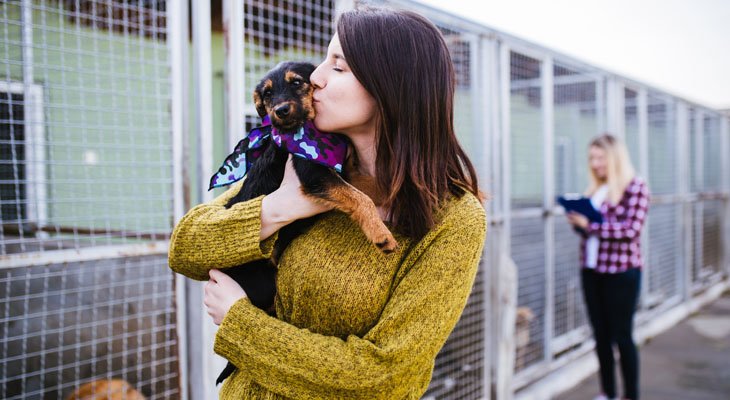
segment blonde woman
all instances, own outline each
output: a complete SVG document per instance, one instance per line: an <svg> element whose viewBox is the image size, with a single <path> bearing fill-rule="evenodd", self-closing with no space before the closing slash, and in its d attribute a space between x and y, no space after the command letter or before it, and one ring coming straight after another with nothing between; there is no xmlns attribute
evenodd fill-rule
<svg viewBox="0 0 730 400"><path fill-rule="evenodd" d="M624 144L611 134L603 134L592 140L589 147L590 184L586 192L592 204L601 214L603 219L601 223L590 222L585 216L575 213L567 214L568 222L584 232L581 242L580 258L584 297L596 344L595 350L599 361L602 392L595 400L617 399L614 370L613 344L618 345L624 386L624 399L639 399L639 359L637 349L632 337L633 320L640 289L642 260L640 250L640 234L646 218L649 202L649 193L645 182L637 177Z"/></svg>

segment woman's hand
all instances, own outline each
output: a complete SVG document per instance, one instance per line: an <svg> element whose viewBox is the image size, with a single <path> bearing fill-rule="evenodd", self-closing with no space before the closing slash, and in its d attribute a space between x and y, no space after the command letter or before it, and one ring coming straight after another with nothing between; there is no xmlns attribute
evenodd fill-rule
<svg viewBox="0 0 730 400"><path fill-rule="evenodd" d="M588 228L589 222L588 218L583 215L579 213L574 212L570 212L566 214L568 222L574 226L585 230Z"/></svg>
<svg viewBox="0 0 730 400"><path fill-rule="evenodd" d="M226 314L235 302L242 298L247 297L245 292L238 283L226 274L216 269L211 269L209 272L210 279L206 284L204 288L204 303L207 309L207 313L213 318L213 322L217 325L221 323Z"/></svg>
<svg viewBox="0 0 730 400"><path fill-rule="evenodd" d="M290 154L286 164L284 176L279 189L264 197L262 204L261 219L262 223L260 236L260 240L264 240L284 226L296 220L306 218L331 210L331 207L319 203L315 201L310 197L303 194L300 181L293 166L292 155Z"/></svg>

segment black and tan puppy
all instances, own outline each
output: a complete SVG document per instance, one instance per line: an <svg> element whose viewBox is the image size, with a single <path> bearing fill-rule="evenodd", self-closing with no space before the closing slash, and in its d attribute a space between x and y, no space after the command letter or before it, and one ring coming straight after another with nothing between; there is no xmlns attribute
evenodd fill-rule
<svg viewBox="0 0 730 400"><path fill-rule="evenodd" d="M366 237L383 252L391 252L397 247L397 242L380 218L373 200L365 194L345 181L348 171L343 171L343 177L333 169L294 155L293 166L300 181L303 193L318 202L330 206L347 214L360 225ZM272 126L282 135L295 135L307 121L314 119L313 90L309 78L315 67L309 63L283 62L268 72L255 89L253 97L258 114L263 118L268 116ZM261 260L222 270L240 284L253 304L265 310L271 310L275 293L275 277L277 260L291 240L314 222L315 217L297 221L281 229L273 253L272 260ZM269 141L259 158L252 164L240 191L227 203L226 207L275 191L281 184L289 152ZM235 368L230 362L219 378L218 383L226 378ZM355 180L362 181L364 177L357 175ZM316 143L320 147L328 145ZM321 147L321 151L330 150Z"/></svg>
<svg viewBox="0 0 730 400"><path fill-rule="evenodd" d="M316 201L330 206L347 214L362 227L365 236L385 253L393 251L398 244L379 216L375 205L371 198L345 181L347 171L343 171L344 178L333 169L296 156L293 159L293 166L302 185L302 192ZM313 88L308 80L315 67L310 63L283 62L268 72L255 89L253 97L257 112L262 118L268 116L273 127L283 135L294 134L309 120L315 116L312 100ZM241 190L228 203L225 207L273 192L278 188L283 178L288 152L270 142L248 172ZM265 262L256 262L224 270L242 286L253 303L262 309L268 309L272 303L275 290L273 286L275 269L269 260ZM305 219L291 224L281 230L275 248L273 258L275 262L291 240L311 223L313 219Z"/></svg>

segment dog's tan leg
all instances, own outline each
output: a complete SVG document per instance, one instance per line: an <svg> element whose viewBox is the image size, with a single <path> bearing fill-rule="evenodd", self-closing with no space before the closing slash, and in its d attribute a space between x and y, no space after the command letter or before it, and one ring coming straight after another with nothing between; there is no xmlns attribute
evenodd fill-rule
<svg viewBox="0 0 730 400"><path fill-rule="evenodd" d="M377 185L375 181L372 177L355 173L350 173L349 182L353 187L362 192L372 200L377 207L383 203L383 197L379 191Z"/></svg>
<svg viewBox="0 0 730 400"><path fill-rule="evenodd" d="M376 206L380 206L383 204L385 196L378 189L376 179L371 176L365 175L359 172L358 167L358 162L356 154L351 151L347 158L345 165L345 169L347 172L348 178L346 181L354 187L372 199Z"/></svg>
<svg viewBox="0 0 730 400"><path fill-rule="evenodd" d="M390 231L381 220L374 202L365 194L343 180L338 184L329 186L324 196L320 197L315 197L318 201L333 207L347 214L356 222L360 225L367 238L385 253L389 253L396 249L398 244Z"/></svg>

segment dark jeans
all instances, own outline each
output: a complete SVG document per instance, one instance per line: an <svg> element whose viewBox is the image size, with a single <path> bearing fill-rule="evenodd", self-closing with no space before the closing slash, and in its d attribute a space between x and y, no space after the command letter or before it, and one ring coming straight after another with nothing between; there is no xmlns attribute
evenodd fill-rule
<svg viewBox="0 0 730 400"><path fill-rule="evenodd" d="M613 348L614 343L618 345L624 388L624 397L633 400L639 400L638 386L639 380L639 355L632 336L633 324L633 319L640 290L641 274L641 269L631 269L623 273L611 274L596 273L591 269L583 268L582 273L582 282L584 297L596 344L595 350L599 360L601 385L604 393L610 398L616 397Z"/></svg>

